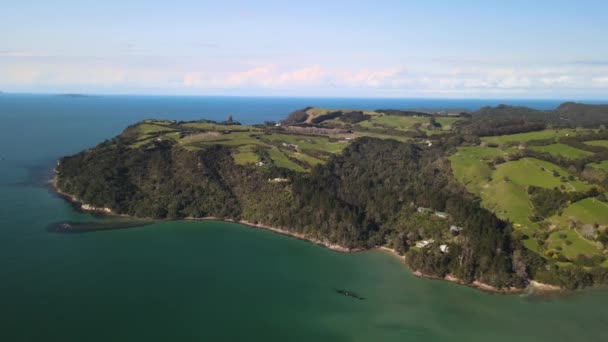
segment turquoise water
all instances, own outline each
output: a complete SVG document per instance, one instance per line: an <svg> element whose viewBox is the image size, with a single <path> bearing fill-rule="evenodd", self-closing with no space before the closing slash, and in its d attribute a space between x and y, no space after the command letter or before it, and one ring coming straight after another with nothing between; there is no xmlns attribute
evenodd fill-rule
<svg viewBox="0 0 608 342"><path fill-rule="evenodd" d="M330 106L332 99L323 99L324 104L308 103L300 99L260 99L198 98L72 98L45 96L2 96L0 101L0 198L0 341L218 341L222 340L285 341L571 341L605 341L608 323L608 290L593 290L555 298L492 295L457 285L413 277L398 259L379 251L350 254L339 254L305 242L234 224L214 222L163 222L138 228L80 234L58 234L45 231L48 224L59 221L89 221L98 219L77 211L43 187L47 172L57 157L79 151L119 132L127 125L145 117L187 119L206 117L222 119L229 113L247 123L279 118L291 110L308 105ZM362 107L367 100L334 99L335 107ZM335 293L335 289L348 289L366 298L361 301ZM371 108L386 107L374 100L366 104ZM250 112L252 106L263 112L257 116Z"/></svg>

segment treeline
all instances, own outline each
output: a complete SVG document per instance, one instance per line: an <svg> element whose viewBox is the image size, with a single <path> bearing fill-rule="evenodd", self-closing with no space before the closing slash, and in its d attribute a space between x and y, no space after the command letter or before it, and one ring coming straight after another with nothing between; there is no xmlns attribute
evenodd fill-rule
<svg viewBox="0 0 608 342"><path fill-rule="evenodd" d="M526 107L518 106L501 105L494 107L484 107L473 113L474 118L513 119L521 119L531 121L541 121L556 127L568 127L573 128L577 127L596 128L602 125L608 124L608 105L592 105L569 102L563 104L552 110L538 110Z"/></svg>
<svg viewBox="0 0 608 342"><path fill-rule="evenodd" d="M346 123L353 124L368 120L372 117L371 116L363 113L362 111L349 111L351 112L346 112L341 115L339 119L344 122Z"/></svg>
<svg viewBox="0 0 608 342"><path fill-rule="evenodd" d="M317 116L310 120L311 124L318 124L324 121L329 120L340 117L343 113L342 111L334 111L326 114L324 114Z"/></svg>
<svg viewBox="0 0 608 342"><path fill-rule="evenodd" d="M387 115L400 116L416 116L429 117L433 116L433 114L424 112L405 110L385 109L384 109L379 109L374 111L377 113L382 113Z"/></svg>
<svg viewBox="0 0 608 342"><path fill-rule="evenodd" d="M499 117L495 118L491 117L481 117L473 119L467 120L456 123L464 134L481 137L484 136L493 136L514 134L521 133L544 130L547 126L545 122L539 121L530 121L526 119L514 118L503 118Z"/></svg>
<svg viewBox="0 0 608 342"><path fill-rule="evenodd" d="M567 192L556 189L550 189L533 186L529 186L527 191L534 207L534 211L530 220L533 222L537 222L554 215L555 214L561 214L561 212L569 203L573 203L589 197L596 197L600 195L599 191L594 187L585 192Z"/></svg>
<svg viewBox="0 0 608 342"><path fill-rule="evenodd" d="M307 111L313 108L311 107L308 107L292 112L285 119L281 121L282 124L287 125L291 125L298 124L304 122L308 118L308 114Z"/></svg>

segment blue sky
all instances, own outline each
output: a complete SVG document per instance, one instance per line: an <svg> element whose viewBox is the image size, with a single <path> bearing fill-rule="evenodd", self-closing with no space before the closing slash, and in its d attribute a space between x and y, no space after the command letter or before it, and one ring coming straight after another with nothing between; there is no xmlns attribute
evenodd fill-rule
<svg viewBox="0 0 608 342"><path fill-rule="evenodd" d="M294 3L286 1L175 1L161 3L154 1L20 1L3 3L0 24L0 89L7 92L64 92L132 94L294 96L501 98L608 99L608 3L604 1L381 1L309 1Z"/></svg>

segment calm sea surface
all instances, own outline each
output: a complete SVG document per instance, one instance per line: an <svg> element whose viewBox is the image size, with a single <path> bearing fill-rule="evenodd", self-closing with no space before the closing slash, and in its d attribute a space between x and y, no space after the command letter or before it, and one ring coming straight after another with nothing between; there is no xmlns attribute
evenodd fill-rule
<svg viewBox="0 0 608 342"><path fill-rule="evenodd" d="M130 124L145 118L189 120L201 118L223 120L229 113L245 124L280 119L291 111L306 106L364 108L474 108L501 103L525 105L543 109L556 107L560 101L404 100L192 97L128 97L106 96L75 98L46 95L0 95L0 289L0 341L345 341L608 341L608 290L592 290L555 298L493 295L452 284L413 277L398 259L378 251L345 255L330 251L308 243L234 224L211 222L165 222L131 229L79 234L58 234L46 232L47 224L59 221L93 221L97 218L73 210L71 206L48 191L44 184L56 158L82 150L115 135ZM361 301L335 293L335 289L348 289L366 298Z"/></svg>

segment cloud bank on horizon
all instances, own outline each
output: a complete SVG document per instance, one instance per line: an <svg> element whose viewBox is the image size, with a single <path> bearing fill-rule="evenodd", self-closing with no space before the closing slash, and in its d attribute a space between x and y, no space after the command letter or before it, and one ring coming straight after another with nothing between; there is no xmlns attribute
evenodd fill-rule
<svg viewBox="0 0 608 342"><path fill-rule="evenodd" d="M308 2L296 5L282 2L227 2L220 5L202 2L176 2L166 6L133 1L126 5L116 1L88 4L67 1L31 3L21 2L5 6L5 20L0 21L0 30L8 34L0 35L0 90L20 92L61 92L145 94L302 96L555 98L604 99L608 98L608 44L603 43L608 33L608 22L604 18L608 5L600 1L540 1L530 4L523 1L511 1L507 4L490 4L486 1L377 1L370 5L347 2Z"/></svg>

